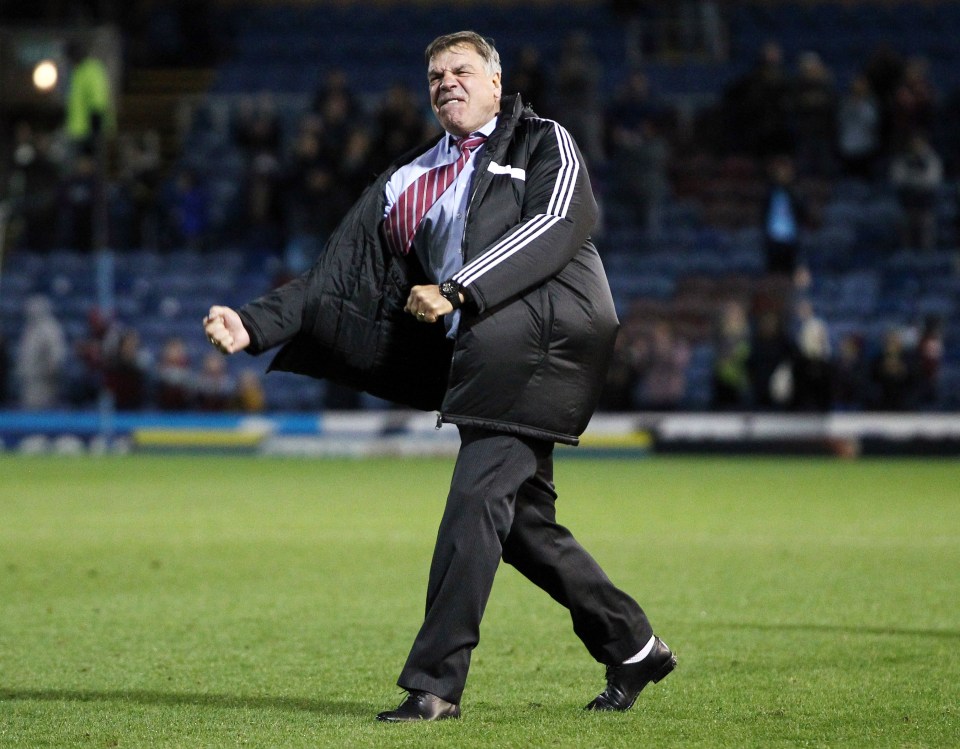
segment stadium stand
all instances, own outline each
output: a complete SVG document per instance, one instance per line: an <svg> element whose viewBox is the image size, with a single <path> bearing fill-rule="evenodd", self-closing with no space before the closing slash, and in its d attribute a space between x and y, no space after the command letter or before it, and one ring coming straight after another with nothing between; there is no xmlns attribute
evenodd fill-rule
<svg viewBox="0 0 960 749"><path fill-rule="evenodd" d="M841 92L877 49L886 46L904 58L924 57L944 108L950 92L960 89L960 5L954 3L894 2L726 3L729 55L720 61L666 52L652 55L642 66L667 122L688 128L669 163L671 194L663 208L662 230L653 234L637 226L607 198L609 164L592 164L605 213L598 240L621 317L639 330L656 320L670 320L692 347L684 408L710 408L715 349L713 335L721 305L732 299L751 307L758 298L777 298L784 291L766 275L761 208L766 188L763 162L754 155L709 147L688 148L710 134L731 86L750 71L765 43L775 39L789 64L806 51L815 50L832 72L836 90ZM477 25L473 7L365 3L328 5L256 3L222 6L215 23L230 50L216 66L208 93L185 102L180 148L172 171L188 171L205 186L210 228L206 242L115 251L112 300L118 320L139 330L144 347L157 354L168 337L181 337L194 364L206 353L197 322L212 301L236 305L264 291L285 273L283 251L272 240L236 231L246 209L247 162L231 128L243 100L269 90L286 151L320 84L331 70L342 69L363 110L373 112L389 86L399 83L418 91L423 79L418 50L439 31ZM946 178L934 195L937 246L923 251L905 246L899 234L904 214L893 187L881 176L869 181L832 175L802 176L799 184L815 208L815 219L801 230L798 252L810 278L801 291L828 325L834 352L846 336L859 336L872 356L890 330L903 330L915 340L925 319L935 317L942 322L944 344L936 400L923 407L942 411L960 409L960 270L958 254L956 133L945 110L932 135L945 160ZM524 45L535 45L545 60L561 54L563 39L574 29L589 35L608 92L624 80L625 37L617 18L603 4L550 3L530 6L495 5L485 10L482 27L498 40L508 71ZM25 298L39 292L49 295L71 341L86 335L87 313L103 301L90 255L62 247L45 251L22 245L7 249L0 278L0 314L9 339L21 328ZM322 407L325 386L282 375L271 375L267 407L279 410L310 410ZM251 361L236 357L229 362L234 376Z"/></svg>

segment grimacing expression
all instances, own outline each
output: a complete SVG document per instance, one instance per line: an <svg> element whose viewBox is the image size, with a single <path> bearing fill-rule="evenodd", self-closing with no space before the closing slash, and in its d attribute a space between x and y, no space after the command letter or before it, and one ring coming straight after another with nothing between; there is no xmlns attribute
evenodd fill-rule
<svg viewBox="0 0 960 749"><path fill-rule="evenodd" d="M478 129L492 119L499 110L501 93L501 76L499 72L492 74L486 71L483 59L471 45L459 45L440 51L431 60L428 66L428 78L431 106L441 126L448 132L456 136L465 136Z"/></svg>

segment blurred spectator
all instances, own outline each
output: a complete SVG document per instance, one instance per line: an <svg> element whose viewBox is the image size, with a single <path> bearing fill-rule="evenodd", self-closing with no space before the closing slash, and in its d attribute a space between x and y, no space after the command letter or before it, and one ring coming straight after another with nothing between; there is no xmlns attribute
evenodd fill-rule
<svg viewBox="0 0 960 749"><path fill-rule="evenodd" d="M58 197L59 239L61 247L89 253L94 247L94 217L98 184L95 160L90 155L80 154L73 161L71 170L61 184Z"/></svg>
<svg viewBox="0 0 960 749"><path fill-rule="evenodd" d="M783 65L783 55L780 45L772 40L763 45L759 58L753 68L745 75L734 81L724 94L723 106L731 146L736 153L747 153L761 159L792 152L788 114L790 89L789 80Z"/></svg>
<svg viewBox="0 0 960 749"><path fill-rule="evenodd" d="M656 30L661 4L650 0L611 0L610 8L624 34L624 45L628 64L633 68L638 68L660 40Z"/></svg>
<svg viewBox="0 0 960 749"><path fill-rule="evenodd" d="M320 135L308 127L299 132L287 169L284 184L283 202L286 213L286 231L285 264L290 272L298 274L309 268L319 254L323 244L340 219L340 205L337 195L342 188L336 178L334 167L321 155Z"/></svg>
<svg viewBox="0 0 960 749"><path fill-rule="evenodd" d="M371 152L373 170L378 173L388 166L394 159L423 142L430 131L430 127L422 113L418 98L410 88L400 83L395 83L389 87L375 116L376 127Z"/></svg>
<svg viewBox="0 0 960 749"><path fill-rule="evenodd" d="M804 176L831 177L835 172L834 145L836 141L837 102L832 75L817 53L808 51L799 56L798 73L793 89L791 109L791 116L795 137L795 156L798 172Z"/></svg>
<svg viewBox="0 0 960 749"><path fill-rule="evenodd" d="M864 407L870 378L864 348L864 341L859 334L848 334L840 340L837 353L833 363L832 374L832 402L834 410L847 411L859 411Z"/></svg>
<svg viewBox="0 0 960 749"><path fill-rule="evenodd" d="M837 147L841 161L842 173L846 176L867 180L873 179L876 171L876 160L880 152L881 138L881 115L879 105L871 90L868 79L862 75L858 75L851 81L849 89L839 105Z"/></svg>
<svg viewBox="0 0 960 749"><path fill-rule="evenodd" d="M246 220L245 233L251 247L273 251L281 250L283 243L283 212L281 191L283 132L275 98L269 91L263 91L255 97L248 96L241 99L236 108L232 125L233 139L243 155L245 172L244 183L244 211L243 216Z"/></svg>
<svg viewBox="0 0 960 749"><path fill-rule="evenodd" d="M119 344L120 330L118 325L98 308L94 307L87 312L87 333L74 343L74 355L81 366L75 370L76 374L69 386L68 401L75 406L85 406L96 402L103 386L107 360L114 356Z"/></svg>
<svg viewBox="0 0 960 749"><path fill-rule="evenodd" d="M11 370L9 352L7 340L1 329L0 331L0 408L5 407L10 400L10 387L9 383Z"/></svg>
<svg viewBox="0 0 960 749"><path fill-rule="evenodd" d="M891 107L891 146L894 151L902 149L917 135L932 132L936 122L936 92L929 78L929 64L925 58L915 57L908 60L903 70L903 74L894 92Z"/></svg>
<svg viewBox="0 0 960 749"><path fill-rule="evenodd" d="M59 168L50 156L50 137L36 133L30 124L24 121L15 125L10 164L6 190L0 190L0 194L5 192L11 204L11 243L15 246L42 251L51 249L56 239L58 186L60 181Z"/></svg>
<svg viewBox="0 0 960 749"><path fill-rule="evenodd" d="M717 410L737 410L747 408L750 403L750 378L748 364L750 353L750 333L748 317L743 305L736 301L729 301L723 305L714 338L715 357L713 366L711 407Z"/></svg>
<svg viewBox="0 0 960 749"><path fill-rule="evenodd" d="M900 411L909 410L914 404L915 374L905 347L901 332L897 330L890 330L885 334L881 350L873 360L871 368L871 379L874 392L871 405L874 410L883 411Z"/></svg>
<svg viewBox="0 0 960 749"><path fill-rule="evenodd" d="M361 194L363 190L372 180L375 173L372 168L373 156L371 152L371 140L369 132L363 128L355 128L347 140L345 149L337 165L338 199L337 214L343 216L348 208Z"/></svg>
<svg viewBox="0 0 960 749"><path fill-rule="evenodd" d="M583 32L577 31L570 34L564 41L560 56L559 66L554 70L550 108L557 120L563 122L576 141L589 164L597 165L604 160L603 137L603 108L600 96L601 66L599 61L590 49L590 38Z"/></svg>
<svg viewBox="0 0 960 749"><path fill-rule="evenodd" d="M635 318L628 317L623 323L616 339L614 351L608 370L600 405L601 410L622 412L634 410L634 392L638 378L635 342L642 333Z"/></svg>
<svg viewBox="0 0 960 749"><path fill-rule="evenodd" d="M257 372L252 369L244 369L239 376L237 384L237 408L244 413L258 413L264 411L266 404L266 399L261 380Z"/></svg>
<svg viewBox="0 0 960 749"><path fill-rule="evenodd" d="M934 407L939 403L940 389L940 374L944 353L943 322L938 316L928 316L925 321L917 345L917 406L928 408Z"/></svg>
<svg viewBox="0 0 960 749"><path fill-rule="evenodd" d="M638 72L632 74L616 96L606 116L608 122L610 201L619 207L619 213L629 218L632 226L657 234L661 231L663 206L669 195L668 165L670 153L668 141L657 131L655 106L651 103L646 76Z"/></svg>
<svg viewBox="0 0 960 749"><path fill-rule="evenodd" d="M891 142L893 101L895 92L903 77L905 64L902 57L887 43L882 43L872 53L865 66L863 71L880 106L881 120L881 148L885 154L889 151Z"/></svg>
<svg viewBox="0 0 960 749"><path fill-rule="evenodd" d="M826 412L830 409L832 398L831 347L828 327L825 321L815 314L812 304L809 300L803 299L797 303L795 311L796 333L796 354L793 370L794 389L793 396L793 405L797 410L806 411Z"/></svg>
<svg viewBox="0 0 960 749"><path fill-rule="evenodd" d="M543 115L546 110L537 109L546 106L547 78L541 61L539 49L535 46L528 44L521 48L516 64L512 67L508 78L503 87L504 94L511 94L520 93L522 100Z"/></svg>
<svg viewBox="0 0 960 749"><path fill-rule="evenodd" d="M163 201L164 227L164 247L178 249L185 248L197 250L204 248L208 237L209 223L209 196L206 189L191 170L184 169L178 172L174 180L167 185Z"/></svg>
<svg viewBox="0 0 960 749"><path fill-rule="evenodd" d="M201 366L201 370L195 381L195 405L200 411L217 412L230 410L234 405L236 397L236 384L233 377L229 374L225 357L217 352L210 352L204 356Z"/></svg>
<svg viewBox="0 0 960 749"><path fill-rule="evenodd" d="M93 155L100 137L112 135L116 129L116 116L110 79L104 63L91 54L84 43L74 40L67 44L66 56L71 68L66 107L66 132L78 151Z"/></svg>
<svg viewBox="0 0 960 749"><path fill-rule="evenodd" d="M338 67L328 72L322 85L315 91L310 110L321 119L325 135L325 146L329 153L341 153L349 136L356 124L363 116L362 108L350 88L346 72Z"/></svg>
<svg viewBox="0 0 960 749"><path fill-rule="evenodd" d="M157 405L162 411L180 411L188 409L192 405L195 382L185 345L180 338L172 337L164 343L155 373L156 387L155 396Z"/></svg>
<svg viewBox="0 0 960 749"><path fill-rule="evenodd" d="M15 364L15 376L19 389L21 407L30 410L46 409L58 406L63 374L63 368L68 352L65 335L61 325L54 315L50 301L45 295L34 295L27 300L25 307L25 324L19 343Z"/></svg>
<svg viewBox="0 0 960 749"><path fill-rule="evenodd" d="M910 139L905 148L893 157L890 167L890 183L895 189L904 214L902 239L904 246L927 250L934 249L937 244L937 227L936 204L938 191L943 181L943 166L939 156L922 134L915 134Z"/></svg>
<svg viewBox="0 0 960 749"><path fill-rule="evenodd" d="M272 156L275 160L279 160L282 146L282 131L274 97L268 92L263 92L257 97L245 96L240 99L235 110L232 125L232 134L234 142L241 150L249 162L263 153Z"/></svg>
<svg viewBox="0 0 960 749"><path fill-rule="evenodd" d="M768 169L768 186L762 216L765 241L766 265L767 272L773 274L781 274L792 277L798 267L798 253L801 228L808 220L808 211L797 190L795 181L796 175L792 159L787 156L780 156L771 160Z"/></svg>
<svg viewBox="0 0 960 749"><path fill-rule="evenodd" d="M691 355L689 344L682 338L676 334L671 324L666 321L657 321L648 336L642 337L636 342L636 363L640 379L636 401L636 405L642 409L657 410L676 410L681 406L685 397L687 384L686 371Z"/></svg>
<svg viewBox="0 0 960 749"><path fill-rule="evenodd" d="M781 409L787 407L792 400L793 386L792 380L794 351L780 315L775 310L764 309L757 312L751 335L750 352L747 363L751 383L752 399L755 408L762 410Z"/></svg>
<svg viewBox="0 0 960 749"><path fill-rule="evenodd" d="M133 329L126 329L120 335L116 347L109 353L104 362L104 383L106 388L112 395L115 409L122 411L135 411L144 408L148 400L148 380L151 363L150 353L141 347L139 333Z"/></svg>
<svg viewBox="0 0 960 749"><path fill-rule="evenodd" d="M123 133L119 136L117 152L118 161L115 203L120 208L121 216L114 215L114 245L120 249L130 249L147 247L156 249L159 245L159 219L157 207L161 178L162 164L159 133L153 129L138 135Z"/></svg>

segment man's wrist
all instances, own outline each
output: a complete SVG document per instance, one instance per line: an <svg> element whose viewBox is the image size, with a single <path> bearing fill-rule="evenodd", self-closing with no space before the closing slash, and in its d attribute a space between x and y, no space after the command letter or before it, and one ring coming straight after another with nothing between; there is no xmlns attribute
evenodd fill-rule
<svg viewBox="0 0 960 749"><path fill-rule="evenodd" d="M454 280L450 279L441 283L439 286L440 294L451 303L454 310L458 309L463 305L465 298L462 286Z"/></svg>

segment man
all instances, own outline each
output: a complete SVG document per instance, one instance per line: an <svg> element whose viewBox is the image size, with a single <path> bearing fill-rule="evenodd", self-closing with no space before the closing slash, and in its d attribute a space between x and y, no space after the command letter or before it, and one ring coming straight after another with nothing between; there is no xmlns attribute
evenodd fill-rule
<svg viewBox="0 0 960 749"><path fill-rule="evenodd" d="M490 42L470 31L436 38L426 49L431 106L445 133L440 139L394 162L349 211L311 271L237 311L215 305L205 320L205 333L220 350L258 352L285 342L271 367L334 379L411 406L439 410L439 421L458 425L461 444L430 570L425 618L397 683L410 693L397 709L380 713L377 719L390 722L460 717L459 705L482 615L501 557L570 610L575 631L593 656L607 666L607 688L586 707L598 710L627 710L649 681L659 681L675 667L675 656L654 634L640 606L611 583L597 564L555 519L552 455L554 442L576 444L599 397L618 325L602 266L589 234L598 214L579 150L560 124L538 118L515 97L501 98L500 57Z"/></svg>

